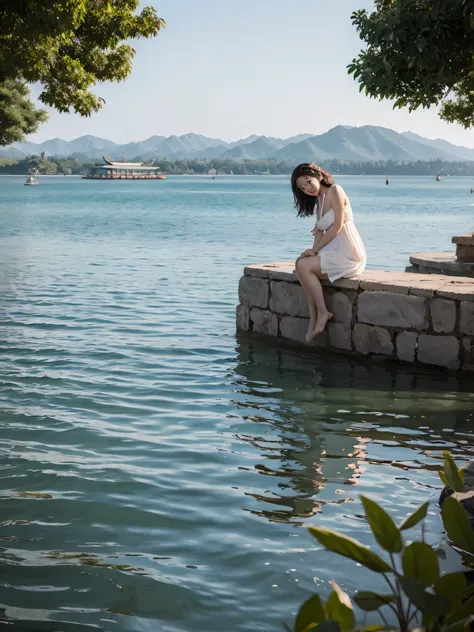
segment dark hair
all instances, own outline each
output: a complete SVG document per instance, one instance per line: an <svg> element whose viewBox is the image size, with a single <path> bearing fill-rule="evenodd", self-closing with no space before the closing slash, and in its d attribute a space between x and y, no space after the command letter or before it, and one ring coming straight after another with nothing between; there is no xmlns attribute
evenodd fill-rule
<svg viewBox="0 0 474 632"><path fill-rule="evenodd" d="M314 215L315 208L319 203L317 196L309 196L296 186L297 181L300 176L309 176L314 177L319 181L322 186L329 188L334 185L334 180L330 174L314 163L302 163L295 168L291 176L291 185L298 217L308 217Z"/></svg>

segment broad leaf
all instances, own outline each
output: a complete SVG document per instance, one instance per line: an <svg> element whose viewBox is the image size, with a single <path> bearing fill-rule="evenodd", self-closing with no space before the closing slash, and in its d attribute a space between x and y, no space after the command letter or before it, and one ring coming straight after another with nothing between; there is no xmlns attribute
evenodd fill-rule
<svg viewBox="0 0 474 632"><path fill-rule="evenodd" d="M366 497L361 496L368 522L375 537L380 546L390 553L397 553L401 551L403 545L401 535L393 520L378 504Z"/></svg>
<svg viewBox="0 0 474 632"><path fill-rule="evenodd" d="M317 625L325 620L325 612L320 598L316 593L306 601L301 607L297 615L294 628L295 632L302 632L307 629L308 626L313 623Z"/></svg>
<svg viewBox="0 0 474 632"><path fill-rule="evenodd" d="M441 577L435 582L434 587L435 593L446 597L450 600L452 609L454 609L458 607L462 600L466 595L466 577L464 573L459 572L447 574Z"/></svg>
<svg viewBox="0 0 474 632"><path fill-rule="evenodd" d="M333 580L331 583L334 589L326 603L326 609L329 619L337 622L343 632L355 629L355 619L350 598Z"/></svg>
<svg viewBox="0 0 474 632"><path fill-rule="evenodd" d="M405 576L418 580L422 584L427 587L432 585L439 579L439 568L438 559L432 547L423 542L414 542L406 547L403 553L402 560L402 567Z"/></svg>
<svg viewBox="0 0 474 632"><path fill-rule="evenodd" d="M446 624L453 624L462 621L467 618L474 615L474 597L472 597L464 602L453 612L446 617Z"/></svg>
<svg viewBox="0 0 474 632"><path fill-rule="evenodd" d="M474 553L474 533L470 524L467 513L461 504L455 498L449 497L444 500L441 512L443 524L448 536L457 547L469 553Z"/></svg>
<svg viewBox="0 0 474 632"><path fill-rule="evenodd" d="M462 480L459 474L459 471L450 453L446 451L443 452L444 462L444 474L448 482L449 487L455 491L460 492L464 491L464 485Z"/></svg>
<svg viewBox="0 0 474 632"><path fill-rule="evenodd" d="M406 530L415 526L422 520L426 517L429 505L429 502L427 502L422 505L412 514L406 517L403 521L399 527L400 531Z"/></svg>
<svg viewBox="0 0 474 632"><path fill-rule="evenodd" d="M433 615L437 617L443 616L451 610L451 605L449 599L443 596L433 594L426 591L422 583L410 577L399 576L398 578L403 590L411 602L419 609L429 615Z"/></svg>
<svg viewBox="0 0 474 632"><path fill-rule="evenodd" d="M353 598L355 602L359 608L365 611L374 611L378 609L383 606L393 602L396 600L396 596L392 594L379 594L369 591L359 591Z"/></svg>
<svg viewBox="0 0 474 632"><path fill-rule="evenodd" d="M376 572L383 573L389 573L394 570L381 558L365 546L354 539L331 530L320 527L310 527L309 532L328 550L350 559Z"/></svg>

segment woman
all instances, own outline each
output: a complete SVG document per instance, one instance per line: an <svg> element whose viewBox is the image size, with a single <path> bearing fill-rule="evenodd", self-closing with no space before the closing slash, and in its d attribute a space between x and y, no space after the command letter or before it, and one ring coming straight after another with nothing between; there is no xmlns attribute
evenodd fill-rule
<svg viewBox="0 0 474 632"><path fill-rule="evenodd" d="M332 282L342 277L353 277L362 273L366 264L366 253L363 243L353 222L352 211L349 201L342 187L335 184L332 176L314 163L304 163L296 167L291 176L291 184L298 217L308 217L314 215L316 210L317 221L312 233L314 237L313 247L304 251L296 261L296 272L307 299L310 316L310 323L306 337L307 343L321 333L333 315L327 310L320 279L328 279Z"/></svg>

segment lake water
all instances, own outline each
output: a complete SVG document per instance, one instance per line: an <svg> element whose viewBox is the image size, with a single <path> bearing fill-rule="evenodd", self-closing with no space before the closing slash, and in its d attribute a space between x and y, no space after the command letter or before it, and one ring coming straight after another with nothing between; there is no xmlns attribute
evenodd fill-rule
<svg viewBox="0 0 474 632"><path fill-rule="evenodd" d="M436 471L442 449L450 449L460 463L472 456L474 447L472 376L459 377L430 371L372 367L234 333L238 283L244 264L293 259L311 243L311 221L295 219L287 178L257 177L171 177L165 181L99 182L70 177L41 177L39 187L23 187L23 178L0 177L0 565L0 621L22 631L114 630L187 632L272 631L291 621L298 607L315 589L327 596L332 577L350 592L379 580L352 563L321 550L305 527L318 523L372 543L358 497L361 492L381 501L398 521L427 499L433 500L427 524L430 542L441 543L442 533L436 502L441 486ZM474 230L474 195L470 196L471 178L391 178L388 188L380 177L340 177L354 208L356 222L367 247L370 268L404 270L410 251L451 249L450 236ZM456 567L457 557L443 545L443 567Z"/></svg>

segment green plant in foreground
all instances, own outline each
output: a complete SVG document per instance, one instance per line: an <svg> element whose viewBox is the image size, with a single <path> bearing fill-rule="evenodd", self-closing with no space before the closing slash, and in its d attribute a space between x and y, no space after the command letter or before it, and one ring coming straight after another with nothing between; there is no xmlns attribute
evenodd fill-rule
<svg viewBox="0 0 474 632"><path fill-rule="evenodd" d="M422 540L406 544L403 537L404 532L422 522L427 514L429 503L425 503L397 526L385 510L371 499L361 496L368 523L377 542L388 554L388 560L383 559L367 547L347 536L321 527L310 527L309 531L326 549L352 560L379 574L387 586L387 592L358 591L353 599L360 609L367 612L377 611L384 625L364 627L357 626L351 600L336 583L332 581L333 590L325 604L317 594L309 598L301 607L295 621L294 632L308 632L313 629L322 632L341 632L357 629L373 632L396 627L402 632L406 632L410 629L421 628L430 632L461 630L467 627L474 618L474 587L468 587L465 574L458 572L441 575L436 554L432 547ZM455 498L449 497L443 502L442 515L443 523L449 537L455 546L465 551L474 552L474 534L463 506ZM445 474L450 481L453 476L452 463L445 458ZM395 617L399 625L389 625L388 620L393 618L389 610Z"/></svg>
<svg viewBox="0 0 474 632"><path fill-rule="evenodd" d="M464 469L458 469L451 455L448 451L443 451L444 465L444 470L439 470L438 473L441 480L446 487L456 492L464 492Z"/></svg>

